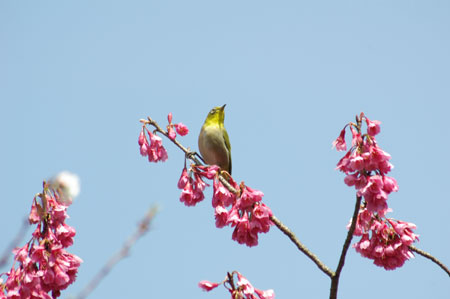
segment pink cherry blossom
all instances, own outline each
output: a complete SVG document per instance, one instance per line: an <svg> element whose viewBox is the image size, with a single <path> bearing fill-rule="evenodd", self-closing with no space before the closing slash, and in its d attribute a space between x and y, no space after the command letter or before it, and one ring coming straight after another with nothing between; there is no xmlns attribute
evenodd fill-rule
<svg viewBox="0 0 450 299"><path fill-rule="evenodd" d="M57 200L58 196L57 189L50 189L49 185L44 184L44 192L38 195L33 202L33 206L30 213L30 222L37 225L32 238L25 246L14 250L15 258L15 262L19 264L17 269L13 266L10 271L6 274L8 277L4 285L4 290L6 293L6 298L56 298L60 296L62 290L66 288L75 281L77 272L82 260L78 257L66 251L65 248L73 244L73 238L75 235L75 230L64 222L67 216L65 203ZM0 294L4 295L3 290ZM51 291L52 296L48 295Z"/></svg>
<svg viewBox="0 0 450 299"><path fill-rule="evenodd" d="M222 283L225 287L230 293L232 299L275 299L275 292L271 289L263 291L256 288L251 284L247 278L237 271L233 271L232 273L228 273L226 279L220 283L215 283L205 280L200 281L197 285L205 291L210 291L216 288ZM235 275L238 277L236 281Z"/></svg>
<svg viewBox="0 0 450 299"><path fill-rule="evenodd" d="M176 136L176 131L174 130L172 126L168 126L167 128L167 132L170 139L174 140L175 139L177 135Z"/></svg>
<svg viewBox="0 0 450 299"><path fill-rule="evenodd" d="M177 133L183 136L187 135L189 131L187 127L187 126L180 122L181 123L176 124L172 124L172 117L173 119L172 113L169 113L168 115L168 119L167 132L168 136L171 140L175 140Z"/></svg>
<svg viewBox="0 0 450 299"><path fill-rule="evenodd" d="M216 177L220 168L216 165L204 166L197 165L193 165L193 170L200 175L207 178L208 179L212 179Z"/></svg>
<svg viewBox="0 0 450 299"><path fill-rule="evenodd" d="M388 193L395 192L397 192L399 188L398 187L397 181L394 178L386 176L383 176L383 190Z"/></svg>
<svg viewBox="0 0 450 299"><path fill-rule="evenodd" d="M373 136L377 135L380 131L380 126L381 122L376 120L372 121L365 117L366 122L367 126L367 133L372 136Z"/></svg>
<svg viewBox="0 0 450 299"><path fill-rule="evenodd" d="M258 295L260 299L275 299L275 294L273 290L271 289L263 291L261 290L255 289L255 293Z"/></svg>
<svg viewBox="0 0 450 299"><path fill-rule="evenodd" d="M219 283L215 283L204 280L203 280L198 283L198 286L204 290L205 291L210 291L220 285Z"/></svg>
<svg viewBox="0 0 450 299"><path fill-rule="evenodd" d="M339 151L345 151L347 148L345 140L345 135L346 131L344 130L347 128L343 127L345 128L341 130L340 134L337 139L333 141L332 146L332 148L337 147L335 148Z"/></svg>
<svg viewBox="0 0 450 299"><path fill-rule="evenodd" d="M255 190L249 187L244 185L243 191L240 197L237 201L237 206L241 209L251 208L254 204L261 201L263 196L264 196L263 192L259 191L260 190Z"/></svg>
<svg viewBox="0 0 450 299"><path fill-rule="evenodd" d="M180 200L182 202L187 206L191 206L195 205L194 196L194 191L192 185L192 184L189 180L184 187L181 193Z"/></svg>
<svg viewBox="0 0 450 299"><path fill-rule="evenodd" d="M184 188L189 181L190 180L190 176L188 174L186 167L184 167L181 175L177 185L179 189L184 189Z"/></svg>
<svg viewBox="0 0 450 299"><path fill-rule="evenodd" d="M162 145L162 139L148 130L146 130L143 128L139 136L138 143L140 146L140 152L142 156L148 156L149 162L157 162L162 161L162 162L166 161L168 157L167 153L165 149ZM145 134L145 130L150 138L150 143L149 143Z"/></svg>
<svg viewBox="0 0 450 299"><path fill-rule="evenodd" d="M270 226L273 225L272 220L271 222L270 218L272 215L272 211L265 204L261 203L262 204L255 205L255 206L252 213L252 217L250 221L250 228L254 234L257 233L266 233L270 230Z"/></svg>
<svg viewBox="0 0 450 299"><path fill-rule="evenodd" d="M337 169L345 173L344 183L350 186L354 186L358 196L363 197L362 207L359 211L354 236L361 236L361 240L352 246L363 256L374 260L374 264L381 266L388 270L394 269L403 265L405 261L413 256L408 246L419 238L413 231L416 225L400 221L385 218L386 213L390 211L387 201L390 193L398 191L398 185L395 179L386 175L394 167L390 162L391 156L378 146L375 137L380 131L380 121L370 121L362 112L357 119L357 124L350 124L350 129L352 133L352 147L338 162ZM361 134L361 124L364 118L367 125L367 134Z"/></svg>
<svg viewBox="0 0 450 299"><path fill-rule="evenodd" d="M175 126L177 133L181 135L182 136L184 136L188 134L189 132L189 128L188 130L187 126L180 122L181 123L176 124Z"/></svg>
<svg viewBox="0 0 450 299"><path fill-rule="evenodd" d="M148 156L148 151L150 146L148 142L146 136L145 138L145 134L144 130L142 130L139 136L138 143L140 146L140 154L143 156Z"/></svg>
<svg viewBox="0 0 450 299"><path fill-rule="evenodd" d="M243 216L238 223L237 223L232 235L232 239L236 241L240 244L245 244L250 247L255 246L258 244L258 235L253 232L252 232L247 214L244 214Z"/></svg>
<svg viewBox="0 0 450 299"><path fill-rule="evenodd" d="M352 135L352 147L355 147L361 144L363 141L361 134L361 133L352 126L350 126L350 128Z"/></svg>
<svg viewBox="0 0 450 299"><path fill-rule="evenodd" d="M237 290L244 296L241 298L256 299L256 295L261 299L273 299L275 298L275 294L273 290L268 290L264 291L257 289L243 276L238 272L237 271L238 280L237 284L238 286Z"/></svg>
<svg viewBox="0 0 450 299"><path fill-rule="evenodd" d="M162 145L162 141L161 137L160 137L155 134L154 134L147 130L148 135L149 134L151 142L148 156L150 162L157 162L162 161L162 162L166 161L168 157L167 153L165 149Z"/></svg>
<svg viewBox="0 0 450 299"><path fill-rule="evenodd" d="M227 209L220 205L217 205L215 208L215 217L216 221L215 223L217 228L221 228L227 225L228 223L228 221L229 213Z"/></svg>
<svg viewBox="0 0 450 299"><path fill-rule="evenodd" d="M220 205L227 207L235 203L236 199L236 195L228 190L217 178L213 182L213 194L212 203L213 207Z"/></svg>
<svg viewBox="0 0 450 299"><path fill-rule="evenodd" d="M372 213L367 209L363 209L358 216L358 221L354 235L362 236L361 240L352 246L362 255L370 259L374 260L374 264L383 267L387 270L392 270L403 265L405 261L414 257L408 246L418 239L418 235L414 234L415 225L413 224L397 220L381 218Z"/></svg>

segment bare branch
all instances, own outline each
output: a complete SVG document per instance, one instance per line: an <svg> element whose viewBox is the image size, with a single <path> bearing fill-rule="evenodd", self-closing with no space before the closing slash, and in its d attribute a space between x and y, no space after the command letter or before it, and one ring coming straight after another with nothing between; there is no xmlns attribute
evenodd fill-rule
<svg viewBox="0 0 450 299"><path fill-rule="evenodd" d="M319 268L322 271L328 276L330 277L330 278L334 276L334 272L329 268L314 254L304 245L303 245L293 232L286 226L277 218L275 216L271 216L271 220L279 230L283 232L286 236L288 236L293 243L297 246L297 248L313 261Z"/></svg>
<svg viewBox="0 0 450 299"><path fill-rule="evenodd" d="M82 299L87 297L100 283L109 273L116 264L121 260L128 256L130 250L134 245L138 239L139 239L148 231L150 223L156 215L158 209L155 206L150 208L144 218L140 222L136 231L129 238L124 244L122 248L117 253L112 256L109 260L101 269L85 288L75 297L78 299Z"/></svg>
<svg viewBox="0 0 450 299"><path fill-rule="evenodd" d="M4 267L8 262L11 256L11 252L16 248L24 237L29 227L29 224L28 217L24 217L22 224L19 230L14 238L10 243L8 247L5 250L1 258L0 259L0 268Z"/></svg>
<svg viewBox="0 0 450 299"><path fill-rule="evenodd" d="M410 245L409 248L413 251L426 258L429 259L435 263L440 267L450 276L450 270L439 260L433 256L429 253L422 250L413 246L414 245Z"/></svg>
<svg viewBox="0 0 450 299"><path fill-rule="evenodd" d="M361 196L357 196L353 215L351 225L348 231L346 239L344 243L338 265L334 274L331 278L330 299L336 299L337 297L338 287L340 275L344 265L345 261L346 254L351 243L356 226L357 219L360 208L362 198Z"/></svg>

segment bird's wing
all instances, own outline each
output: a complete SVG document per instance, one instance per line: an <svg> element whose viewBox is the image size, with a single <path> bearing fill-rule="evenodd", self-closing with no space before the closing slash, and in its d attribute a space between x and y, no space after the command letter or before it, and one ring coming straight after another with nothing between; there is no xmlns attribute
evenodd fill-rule
<svg viewBox="0 0 450 299"><path fill-rule="evenodd" d="M230 143L228 134L226 130L224 128L223 130L223 134L225 145L228 151L229 167L229 172L231 176L232 167L231 152L231 145Z"/></svg>

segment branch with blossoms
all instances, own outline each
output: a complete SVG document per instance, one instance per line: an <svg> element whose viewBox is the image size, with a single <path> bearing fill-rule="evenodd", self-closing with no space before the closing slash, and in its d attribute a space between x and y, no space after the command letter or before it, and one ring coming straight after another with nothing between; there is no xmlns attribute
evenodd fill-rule
<svg viewBox="0 0 450 299"><path fill-rule="evenodd" d="M349 225L349 235L359 236L362 238L352 246L364 257L372 259L374 264L388 270L393 270L403 265L405 261L414 257L412 250L428 258L437 264L450 275L448 269L436 258L411 245L420 237L412 231L416 229L416 224L385 217L387 213L392 212L387 203L389 193L398 192L398 185L395 179L386 175L392 170L393 166L389 161L392 157L379 147L375 137L380 131L380 121L372 121L362 113L356 118L355 123L351 122L344 127L337 139L333 142L333 146L339 151L345 151L347 147L345 140L346 127L349 127L352 134L352 147L337 164L337 169L345 173L344 183L349 186L353 186L356 190L357 200L354 217ZM330 298L337 298L337 291L340 269L344 265L343 254L335 275L332 279ZM362 122L366 122L367 132L362 134Z"/></svg>
<svg viewBox="0 0 450 299"><path fill-rule="evenodd" d="M6 276L6 281L0 280L0 299L7 298L42 298L47 299L60 297L62 291L75 281L77 272L82 260L77 256L68 252L66 248L72 245L75 234L75 229L65 223L67 217L66 208L73 201L65 185L43 182L43 191L34 197L30 213L28 219L30 224L35 224L36 226L31 239L23 247L14 249L14 263L10 271L0 274L0 276Z"/></svg>
<svg viewBox="0 0 450 299"><path fill-rule="evenodd" d="M375 265L391 270L402 266L405 261L413 257L412 250L424 256L412 243L418 240L418 236L412 231L416 228L414 224L386 217L387 212L391 212L386 202L390 193L398 191L398 186L395 179L386 175L392 168L389 155L378 146L375 137L380 131L380 121L370 121L363 113L356 117L356 123L347 124L332 145L339 151L346 151L345 133L348 126L352 134L352 145L350 149L337 165L337 169L347 174L344 181L348 186L354 186L356 190L356 201L353 216L348 226L348 230L336 270L331 270L314 254L303 245L292 231L273 215L271 209L262 202L263 192L249 188L243 181L239 184L229 175L223 176L219 167L215 165L204 166L198 154L190 151L176 139L177 133L184 137L189 131L183 123L172 124L172 114L169 113L167 131L162 129L152 118L141 119L142 127L138 142L141 155L147 157L150 162L165 161L169 157L157 132L168 138L185 153L186 157L182 173L177 185L181 192L180 201L187 206L194 206L205 198L203 192L208 185L204 180L212 180L213 188L212 204L216 221L216 227L221 228L228 226L234 228L231 239L250 247L257 246L259 233L267 233L273 224L279 229L309 258L331 279L330 298L337 298L338 287L340 275L345 263L345 258L354 236L362 237L353 247L363 256L373 260ZM367 126L367 133L362 133L363 120ZM448 273L448 269L439 261L438 264ZM200 286L205 289L212 283L208 282ZM186 168L186 159L194 163ZM427 257L435 263L438 259ZM155 127L152 132L147 126ZM229 278L228 283L233 280Z"/></svg>
<svg viewBox="0 0 450 299"><path fill-rule="evenodd" d="M198 283L199 287L208 292L212 290L221 285L222 285L228 290L231 295L232 299L236 298L243 299L274 299L275 297L274 291L271 289L263 291L255 288L242 274L237 271L232 272L227 274L226 278L222 282L218 283L214 283L209 281L203 280ZM237 277L237 281L235 284L235 275Z"/></svg>

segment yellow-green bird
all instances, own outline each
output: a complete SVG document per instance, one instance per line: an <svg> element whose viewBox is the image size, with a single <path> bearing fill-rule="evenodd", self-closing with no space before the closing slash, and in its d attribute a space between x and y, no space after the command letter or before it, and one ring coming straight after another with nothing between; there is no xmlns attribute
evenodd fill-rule
<svg viewBox="0 0 450 299"><path fill-rule="evenodd" d="M198 143L200 152L205 162L210 165L218 165L223 170L231 174L232 167L231 156L231 147L228 134L224 126L224 118L225 114L224 111L226 104L222 106L213 108L208 114L199 134Z"/></svg>

